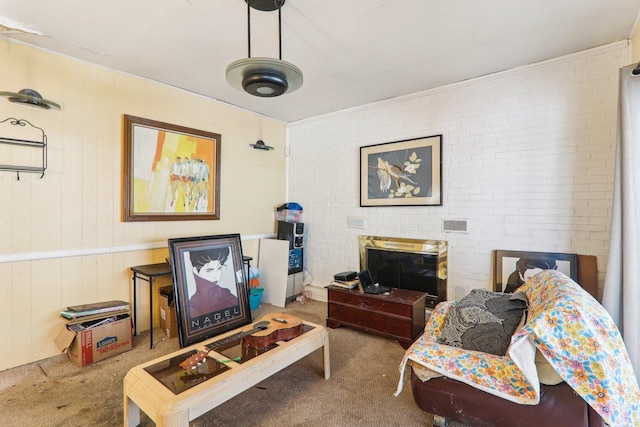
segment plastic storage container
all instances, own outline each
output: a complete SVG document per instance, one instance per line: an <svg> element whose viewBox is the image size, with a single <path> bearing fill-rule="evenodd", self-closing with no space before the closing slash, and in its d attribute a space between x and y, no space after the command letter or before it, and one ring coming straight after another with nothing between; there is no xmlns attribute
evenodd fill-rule
<svg viewBox="0 0 640 427"><path fill-rule="evenodd" d="M250 291L249 296L250 310L255 310L259 307L262 297L264 290L264 288L251 288Z"/></svg>
<svg viewBox="0 0 640 427"><path fill-rule="evenodd" d="M291 203L286 203L276 208L275 217L276 221L297 222L303 222L303 210L302 206L294 202L289 202Z"/></svg>

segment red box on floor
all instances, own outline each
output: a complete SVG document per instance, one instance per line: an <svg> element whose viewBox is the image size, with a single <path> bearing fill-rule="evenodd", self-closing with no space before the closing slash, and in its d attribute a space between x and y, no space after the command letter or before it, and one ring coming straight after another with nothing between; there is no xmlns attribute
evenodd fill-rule
<svg viewBox="0 0 640 427"><path fill-rule="evenodd" d="M58 335L55 341L57 345L62 351L66 350L69 360L79 366L86 366L98 361L105 359L133 348L132 324L129 311L123 311L72 320L68 322Z"/></svg>

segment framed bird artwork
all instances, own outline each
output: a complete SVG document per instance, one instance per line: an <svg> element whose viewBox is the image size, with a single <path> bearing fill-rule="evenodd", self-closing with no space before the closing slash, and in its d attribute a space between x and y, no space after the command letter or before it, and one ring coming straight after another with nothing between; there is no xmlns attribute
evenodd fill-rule
<svg viewBox="0 0 640 427"><path fill-rule="evenodd" d="M360 147L360 206L365 207L392 206L442 206L442 134L419 138Z"/></svg>

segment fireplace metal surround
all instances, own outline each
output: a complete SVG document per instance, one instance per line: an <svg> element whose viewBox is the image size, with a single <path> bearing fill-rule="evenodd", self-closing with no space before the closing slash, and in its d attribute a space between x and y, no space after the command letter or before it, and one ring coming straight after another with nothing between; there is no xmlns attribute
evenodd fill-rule
<svg viewBox="0 0 640 427"><path fill-rule="evenodd" d="M438 303L447 300L447 253L448 245L447 241L373 236L359 235L360 270L369 269L374 279L384 286L415 290L427 293L426 304L427 308L434 308Z"/></svg>

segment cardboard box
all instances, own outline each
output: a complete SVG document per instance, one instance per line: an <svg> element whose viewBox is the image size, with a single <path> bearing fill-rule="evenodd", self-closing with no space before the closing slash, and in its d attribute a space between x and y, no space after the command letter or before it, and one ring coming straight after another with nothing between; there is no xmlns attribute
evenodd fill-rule
<svg viewBox="0 0 640 427"><path fill-rule="evenodd" d="M69 321L54 340L62 352L66 350L69 360L79 366L86 366L93 363L124 352L133 348L132 324L129 310L105 314L103 315L89 316Z"/></svg>
<svg viewBox="0 0 640 427"><path fill-rule="evenodd" d="M164 331L168 338L178 337L178 329L175 302L173 296L173 289L170 285L169 287L164 287L159 289L160 295L160 328Z"/></svg>

